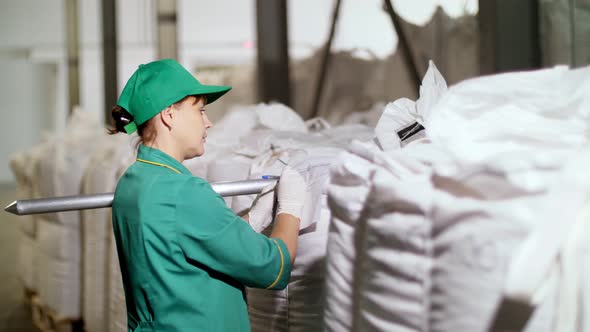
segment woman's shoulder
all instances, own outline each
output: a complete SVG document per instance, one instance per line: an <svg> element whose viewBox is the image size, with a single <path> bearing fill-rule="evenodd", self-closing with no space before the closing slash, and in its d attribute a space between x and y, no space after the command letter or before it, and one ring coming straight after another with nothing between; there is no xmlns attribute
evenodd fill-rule
<svg viewBox="0 0 590 332"><path fill-rule="evenodd" d="M175 193L181 196L192 196L198 194L208 193L213 191L209 182L201 178L185 174L167 174L165 175L160 175L152 179L152 183L150 187L154 190L166 192L170 194Z"/></svg>
<svg viewBox="0 0 590 332"><path fill-rule="evenodd" d="M209 182L199 177L189 175L185 175L180 184L180 189L181 193L186 194L201 194L205 193L214 192Z"/></svg>

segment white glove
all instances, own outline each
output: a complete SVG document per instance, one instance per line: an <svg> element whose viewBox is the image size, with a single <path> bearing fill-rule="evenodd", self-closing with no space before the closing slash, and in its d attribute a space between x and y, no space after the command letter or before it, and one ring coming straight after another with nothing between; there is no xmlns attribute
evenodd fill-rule
<svg viewBox="0 0 590 332"><path fill-rule="evenodd" d="M283 213L290 214L297 218L301 219L302 212L307 190L307 185L303 176L298 171L287 165L283 170L278 185L278 204L277 215Z"/></svg>
<svg viewBox="0 0 590 332"><path fill-rule="evenodd" d="M268 227L273 220L273 208L274 204L275 184L270 184L262 189L261 193L257 195L253 202L249 212L249 223L253 230L259 233Z"/></svg>

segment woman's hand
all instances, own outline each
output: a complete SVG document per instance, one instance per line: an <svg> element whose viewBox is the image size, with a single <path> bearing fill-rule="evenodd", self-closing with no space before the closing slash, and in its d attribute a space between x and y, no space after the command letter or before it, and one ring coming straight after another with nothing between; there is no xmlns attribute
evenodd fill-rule
<svg viewBox="0 0 590 332"><path fill-rule="evenodd" d="M278 186L278 206L277 215L284 213L290 214L296 218L300 219L301 217L307 191L307 185L303 176L296 170L289 166L286 166L283 170Z"/></svg>
<svg viewBox="0 0 590 332"><path fill-rule="evenodd" d="M273 213L275 188L276 184L272 184L263 188L260 194L259 193L253 202L248 215L244 219L248 221L253 230L259 233L261 232L271 224L273 220Z"/></svg>

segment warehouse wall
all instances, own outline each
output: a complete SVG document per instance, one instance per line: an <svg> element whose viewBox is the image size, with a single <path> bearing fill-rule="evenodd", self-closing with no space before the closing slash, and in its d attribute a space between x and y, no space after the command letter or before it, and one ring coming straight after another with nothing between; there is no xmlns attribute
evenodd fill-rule
<svg viewBox="0 0 590 332"><path fill-rule="evenodd" d="M0 145L0 158L6 162L0 163L0 183L12 182L13 178L7 160L13 152L25 150L37 143L41 138L44 132L48 132L53 129L51 124L55 116L55 100L56 92L54 88L56 80L56 66L49 64L33 64L23 59L1 59L0 64L0 71L2 78L0 82L0 110L2 119L0 123L1 140Z"/></svg>
<svg viewBox="0 0 590 332"><path fill-rule="evenodd" d="M0 4L0 93L0 113L2 117L0 124L0 160L4 161L0 166L0 182L13 182L13 176L8 167L8 158L14 152L28 148L40 140L43 131L51 131L63 128L63 121L66 112L65 71L64 35L63 31L64 13L62 0L37 1L33 0L3 0Z"/></svg>

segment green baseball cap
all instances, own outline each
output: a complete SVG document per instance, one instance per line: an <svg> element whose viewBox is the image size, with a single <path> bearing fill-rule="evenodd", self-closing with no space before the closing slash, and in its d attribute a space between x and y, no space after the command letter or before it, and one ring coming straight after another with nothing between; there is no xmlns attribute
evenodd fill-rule
<svg viewBox="0 0 590 332"><path fill-rule="evenodd" d="M196 78L174 59L163 59L140 65L127 82L116 104L125 109L134 117L134 121L125 126L125 131L130 134L136 131L138 126L147 121L166 108L188 96L195 95L203 95L207 97L207 104L212 103L232 88L229 86L202 85Z"/></svg>

